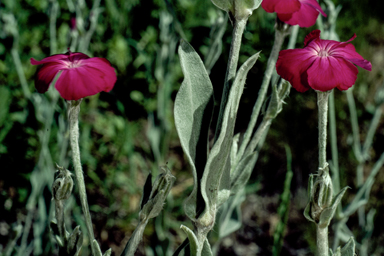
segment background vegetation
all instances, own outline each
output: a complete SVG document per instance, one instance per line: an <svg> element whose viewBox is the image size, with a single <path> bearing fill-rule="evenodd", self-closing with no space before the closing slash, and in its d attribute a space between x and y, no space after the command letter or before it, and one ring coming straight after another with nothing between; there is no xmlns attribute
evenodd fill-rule
<svg viewBox="0 0 384 256"><path fill-rule="evenodd" d="M0 253L14 244L14 255L53 255L57 249L49 230L49 222L52 218L51 186L56 162L72 170L68 155L65 104L52 87L46 95L38 95L34 87L36 68L28 62L31 57L40 60L52 54L65 53L70 46L73 52L82 48L87 55L107 58L116 69L118 79L113 91L89 97L83 102L80 117L80 144L89 202L95 226L95 235L104 251L111 247L116 256L121 252L135 227L143 185L148 172L157 173L160 165L167 164L177 179L163 213L148 225L138 255L169 255L186 237L179 228L181 223L191 225L180 206L192 189L193 179L179 142L173 122L173 104L175 96L183 78L176 51L178 40L183 38L190 42L204 59L211 43L210 31L219 18L224 19L224 15L208 0L157 0L151 1L129 0L102 0L97 9L92 9L94 2L83 0L5 0L0 3ZM316 94L312 91L301 94L292 89L282 112L273 123L247 188L246 200L242 207L243 227L221 242L220 252L232 255L271 255L274 234L279 220L277 212L283 190L287 164L285 146L291 147L293 176L290 188L291 195L288 221L281 255L305 255L314 251L314 225L306 221L302 213L307 202L306 187L309 174L317 170L317 119ZM384 74L384 7L382 1L366 0L354 1L334 0L334 4L342 6L336 29L341 41L347 41L355 32L358 36L353 42L358 52L366 59L372 62L373 72L360 71L353 93L356 101L361 140L364 140L375 109L383 106ZM244 36L239 60L241 64L251 55L262 49L261 57L249 74L239 113L235 132L244 132L259 88L274 37L275 16L260 8L250 17ZM335 95L341 186L351 186L343 200L346 206L359 187L356 181L356 167L358 163L352 149L352 132L346 94L336 90ZM215 98L220 99L231 38L232 27L229 22L223 36L222 54L211 70L210 76L215 90ZM383 190L384 176L382 168L376 177L366 209L377 209L372 223L378 223L384 214ZM380 120L364 169L365 178L384 150L384 121ZM369 255L384 255L384 226L375 224L369 239ZM67 227L82 226L82 231L86 232L77 198L73 195L67 205ZM361 231L356 213L347 223L358 243L370 233ZM300 29L296 47L301 47L305 36L316 27ZM89 31L93 32L88 46L82 45ZM52 31L50 20L56 13L57 19ZM74 29L71 23L74 17L79 25ZM84 245L83 256L88 254ZM57 36L51 37L54 29ZM73 41L78 38L80 45Z"/></svg>

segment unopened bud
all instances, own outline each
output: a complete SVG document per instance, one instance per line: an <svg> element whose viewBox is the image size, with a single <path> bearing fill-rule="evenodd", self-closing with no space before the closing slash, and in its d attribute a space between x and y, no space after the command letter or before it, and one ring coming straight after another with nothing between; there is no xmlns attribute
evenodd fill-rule
<svg viewBox="0 0 384 256"><path fill-rule="evenodd" d="M68 199L71 194L73 187L73 181L70 172L64 168L56 164L57 170L55 173L54 181L52 186L53 198L56 200L64 200Z"/></svg>
<svg viewBox="0 0 384 256"><path fill-rule="evenodd" d="M308 220L316 223L320 227L324 228L328 226L332 219L335 213L336 209L348 187L343 188L334 198L333 195L333 186L331 178L329 174L328 162L324 168L319 168L319 172L314 184L313 182L313 175L310 176L308 188L309 196L309 201L304 211L304 215Z"/></svg>
<svg viewBox="0 0 384 256"><path fill-rule="evenodd" d="M316 179L312 189L311 194L312 208L311 217L317 222L319 221L321 212L326 208L330 207L332 203L333 193L333 186L331 178L329 174L329 169L328 164L323 168L319 168L319 173Z"/></svg>
<svg viewBox="0 0 384 256"><path fill-rule="evenodd" d="M160 167L164 171L158 175L153 185L149 198L145 201L141 202L143 206L139 214L140 221L144 221L155 217L161 212L162 208L167 196L171 189L176 178L171 174L171 172L167 166Z"/></svg>
<svg viewBox="0 0 384 256"><path fill-rule="evenodd" d="M262 1L260 0L211 0L214 5L223 10L227 12L233 17L237 20L241 20L246 19L253 13L253 11L259 7Z"/></svg>

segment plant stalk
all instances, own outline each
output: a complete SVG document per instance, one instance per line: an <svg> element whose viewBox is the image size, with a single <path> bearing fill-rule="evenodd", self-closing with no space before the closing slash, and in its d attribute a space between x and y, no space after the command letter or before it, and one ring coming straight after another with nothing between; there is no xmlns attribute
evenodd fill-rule
<svg viewBox="0 0 384 256"><path fill-rule="evenodd" d="M318 100L317 99L318 111L318 125L319 133L318 137L319 151L319 168L325 169L326 165L326 153L327 131L328 105L328 101L329 95L331 91L322 92L317 90L317 94ZM317 256L328 256L329 251L328 238L328 227L322 228L316 225L316 230L317 252Z"/></svg>
<svg viewBox="0 0 384 256"><path fill-rule="evenodd" d="M319 168L325 168L326 166L326 150L327 134L327 130L328 108L328 98L331 91L321 92L322 91L317 91L318 98L317 102L318 108L318 125L319 133L318 137L319 151Z"/></svg>
<svg viewBox="0 0 384 256"><path fill-rule="evenodd" d="M146 220L144 221L139 223L134 231L125 248L121 255L122 256L133 256L137 250L138 246L142 239L145 228L148 222L148 220Z"/></svg>
<svg viewBox="0 0 384 256"><path fill-rule="evenodd" d="M328 227L322 228L321 228L317 225L316 224L317 246L317 256L328 256L329 254L328 235Z"/></svg>
<svg viewBox="0 0 384 256"><path fill-rule="evenodd" d="M80 110L80 106L82 99L76 101L68 101L68 114L70 134L70 144L72 152L72 159L74 167L76 180L78 187L80 200L88 232L91 246L92 254L96 255L97 250L93 244L94 239L94 235L92 222L88 204L84 179L82 167L80 158L79 139L79 132L78 119Z"/></svg>
<svg viewBox="0 0 384 256"><path fill-rule="evenodd" d="M264 76L259 92L257 100L254 106L249 124L243 138L243 142L241 144L236 161L239 162L244 153L245 150L251 138L254 129L262 106L266 95L273 71L274 71L279 52L282 46L284 39L287 34L279 30L275 30L275 40L273 45L272 50L267 63L267 67Z"/></svg>
<svg viewBox="0 0 384 256"><path fill-rule="evenodd" d="M216 127L215 138L215 142L220 135L223 118L224 112L228 99L230 89L233 82L235 78L238 64L239 53L241 45L242 36L247 22L247 19L236 20L235 18L234 23L234 27L232 35L232 39L227 67L221 101L220 110Z"/></svg>

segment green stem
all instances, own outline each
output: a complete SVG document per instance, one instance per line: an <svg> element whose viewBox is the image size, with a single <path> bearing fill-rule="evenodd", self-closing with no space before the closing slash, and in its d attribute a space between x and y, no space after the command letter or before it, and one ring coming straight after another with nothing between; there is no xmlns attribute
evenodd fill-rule
<svg viewBox="0 0 384 256"><path fill-rule="evenodd" d="M267 131L268 131L273 119L267 118L269 119L264 118L262 122L253 136L248 146L245 151L245 155L247 155L251 153L255 150L261 139Z"/></svg>
<svg viewBox="0 0 384 256"><path fill-rule="evenodd" d="M372 144L373 138L374 136L381 119L382 111L380 106L379 105L376 109L373 117L368 131L366 137L363 147L363 156L365 159L368 158L368 152Z"/></svg>
<svg viewBox="0 0 384 256"><path fill-rule="evenodd" d="M266 95L273 71L274 71L279 52L282 46L284 39L287 34L279 30L275 30L275 40L273 45L272 50L267 63L267 67L264 76L259 92L257 100L253 108L253 110L249 124L243 138L243 142L241 144L236 161L236 162L240 161L251 138L254 129L263 103Z"/></svg>
<svg viewBox="0 0 384 256"><path fill-rule="evenodd" d="M299 28L300 28L299 25L294 25L293 27L292 25L291 34L289 40L287 49L294 49L296 44Z"/></svg>
<svg viewBox="0 0 384 256"><path fill-rule="evenodd" d="M66 246L67 244L67 239L65 226L64 219L64 205L62 200L55 200L55 214L57 222L57 224L60 236L64 245Z"/></svg>
<svg viewBox="0 0 384 256"><path fill-rule="evenodd" d="M319 135L318 139L319 149L319 168L325 168L326 166L326 149L327 133L327 129L328 107L328 97L331 91L321 92L322 91L317 91L318 98L317 102L318 108L318 123Z"/></svg>
<svg viewBox="0 0 384 256"><path fill-rule="evenodd" d="M59 5L57 1L51 1L52 7L51 5L50 14L50 54L52 55L57 53L57 45L56 26L57 16L59 8Z"/></svg>
<svg viewBox="0 0 384 256"><path fill-rule="evenodd" d="M136 249L137 251L138 246L142 239L145 228L148 222L148 220L146 220L144 221L139 223L134 231L125 248L121 255L122 256L131 256L135 255Z"/></svg>
<svg viewBox="0 0 384 256"><path fill-rule="evenodd" d="M227 65L227 69L225 77L224 85L220 107L220 110L216 127L215 138L215 142L220 134L224 112L228 99L230 89L235 77L238 64L239 53L241 45L242 36L248 19L243 19L241 20L234 20L234 27L232 35L232 39L230 51L229 56L229 60Z"/></svg>
<svg viewBox="0 0 384 256"><path fill-rule="evenodd" d="M334 92L333 89L329 97L329 107L330 135L330 139L332 158L332 166L331 170L332 172L332 180L334 188L334 191L340 191L340 183L338 154L337 139L336 126L335 105L334 96ZM341 201L338 207L338 213L341 213Z"/></svg>
<svg viewBox="0 0 384 256"><path fill-rule="evenodd" d="M353 137L353 150L356 158L359 163L363 162L363 159L361 150L359 130L357 114L355 101L353 95L353 91L350 89L346 91L349 109L350 111L350 118L352 127Z"/></svg>
<svg viewBox="0 0 384 256"><path fill-rule="evenodd" d="M328 227L322 228L321 228L317 225L316 225L317 243L317 256L328 256L329 254L328 235Z"/></svg>
<svg viewBox="0 0 384 256"><path fill-rule="evenodd" d="M92 254L97 256L95 247L93 244L94 239L94 235L91 217L88 204L84 179L80 157L80 152L78 140L79 140L79 135L78 118L80 110L80 106L82 99L76 101L68 101L68 114L70 134L70 144L72 151L72 157L75 173L76 180L78 187L81 204L87 228L89 235L91 246Z"/></svg>

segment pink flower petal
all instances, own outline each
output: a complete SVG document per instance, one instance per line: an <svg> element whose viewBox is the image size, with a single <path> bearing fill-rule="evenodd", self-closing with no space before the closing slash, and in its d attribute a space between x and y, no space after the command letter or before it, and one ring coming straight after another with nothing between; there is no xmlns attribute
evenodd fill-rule
<svg viewBox="0 0 384 256"><path fill-rule="evenodd" d="M109 92L113 87L117 79L116 75L115 70L110 64L109 61L104 58L100 58L94 57L96 58L91 58L84 62L83 66L92 68L94 70L93 75L96 75L100 77L100 79L104 81L104 87L103 91Z"/></svg>
<svg viewBox="0 0 384 256"><path fill-rule="evenodd" d="M342 90L346 90L351 87L352 87L356 80L358 71L356 67L350 62L342 58L330 57L319 57L315 59L312 65L307 72L308 76L308 80L309 86L316 90L325 92L331 90L336 87Z"/></svg>
<svg viewBox="0 0 384 256"><path fill-rule="evenodd" d="M270 13L274 12L279 13L291 13L295 12L299 10L301 5L299 1L297 0L263 0L261 6L262 4L262 7L265 11Z"/></svg>
<svg viewBox="0 0 384 256"><path fill-rule="evenodd" d="M361 55L356 52L355 47L351 44L340 44L342 45L334 49L332 49L332 53L331 55L335 57L341 57L346 59L350 61L356 65L370 71L372 70L372 66L370 62L364 59Z"/></svg>
<svg viewBox="0 0 384 256"><path fill-rule="evenodd" d="M316 22L317 16L318 18L319 11L314 8L310 5L306 4L302 2L302 3L301 7L299 11L293 13L291 18L287 21L284 21L288 24L293 25L298 25L301 27L308 27L313 26Z"/></svg>
<svg viewBox="0 0 384 256"><path fill-rule="evenodd" d="M308 5L317 10L325 17L327 17L327 15L325 13L322 9L318 2L315 0L300 0L301 4L303 4Z"/></svg>
<svg viewBox="0 0 384 256"><path fill-rule="evenodd" d="M59 92L62 97L67 100L77 100L84 97L94 95L102 91L109 92L113 87L116 80L116 75L114 69L110 65L108 61L102 58L90 58L82 62L80 67L63 70L62 74L56 83L55 87Z"/></svg>
<svg viewBox="0 0 384 256"><path fill-rule="evenodd" d="M311 42L316 39L320 39L320 35L321 31L319 30L314 30L311 32L305 37L304 42L304 47L305 47Z"/></svg>
<svg viewBox="0 0 384 256"><path fill-rule="evenodd" d="M56 75L61 69L62 65L57 63L48 63L39 69L36 76L35 85L36 88L39 93L43 93L47 91L51 83Z"/></svg>
<svg viewBox="0 0 384 256"><path fill-rule="evenodd" d="M288 80L295 89L300 92L306 92L310 87L307 80L307 75L306 70L311 66L314 61L316 57L313 52L306 49L294 49L292 50L286 50L280 51L278 61L277 59L276 68L277 72L280 76L286 80Z"/></svg>
<svg viewBox="0 0 384 256"><path fill-rule="evenodd" d="M109 92L113 87L117 79L116 74L114 69L106 59L102 58L90 58L86 55L82 53L76 53L68 52L65 54L61 54L55 55L45 58L41 61L37 61L31 58L31 64L36 65L43 64L43 67L38 71L35 85L37 90L42 93L48 90L48 88L56 74L61 70L62 72L55 85L55 87L63 98L67 100L77 100L84 97L96 94L102 91Z"/></svg>
<svg viewBox="0 0 384 256"><path fill-rule="evenodd" d="M69 57L65 54L56 54L58 55L54 55L47 57L40 61L38 61L33 58L30 59L31 64L34 65L40 65L45 64L50 62L54 62L61 63L67 59Z"/></svg>

